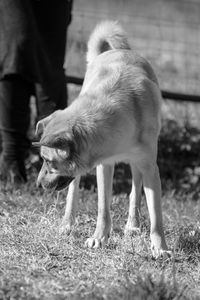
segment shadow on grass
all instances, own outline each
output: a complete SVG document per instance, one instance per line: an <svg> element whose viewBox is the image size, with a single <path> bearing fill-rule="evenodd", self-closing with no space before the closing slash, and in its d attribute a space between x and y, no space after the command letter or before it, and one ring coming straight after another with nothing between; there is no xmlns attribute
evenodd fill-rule
<svg viewBox="0 0 200 300"><path fill-rule="evenodd" d="M180 126L176 121L168 120L163 122L163 124L159 140L158 153L158 163L160 171L162 186L164 192L172 190L176 193L190 194L193 200L198 198L200 191L200 183L199 185L200 177L200 131L196 128L188 126ZM115 168L113 188L115 194L124 193L130 193L131 185L131 174L129 166L123 163L119 163ZM96 180L95 173L94 171L83 177L80 185L89 190L92 186L96 188Z"/></svg>
<svg viewBox="0 0 200 300"><path fill-rule="evenodd" d="M194 225L190 225L186 227L185 226L180 228L179 229L179 233L178 238L176 242L176 248L180 251L187 255L187 257L188 261L192 262L193 261L195 262L200 261L200 229L197 227L192 226Z"/></svg>

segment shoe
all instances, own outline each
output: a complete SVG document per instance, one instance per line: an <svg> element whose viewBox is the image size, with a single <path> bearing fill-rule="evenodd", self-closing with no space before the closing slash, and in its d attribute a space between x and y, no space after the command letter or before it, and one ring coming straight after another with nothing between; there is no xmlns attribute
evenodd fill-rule
<svg viewBox="0 0 200 300"><path fill-rule="evenodd" d="M13 160L6 156L2 154L0 158L0 181L5 184L9 183L12 184L16 185L23 184L27 181L25 165L24 161L21 161Z"/></svg>

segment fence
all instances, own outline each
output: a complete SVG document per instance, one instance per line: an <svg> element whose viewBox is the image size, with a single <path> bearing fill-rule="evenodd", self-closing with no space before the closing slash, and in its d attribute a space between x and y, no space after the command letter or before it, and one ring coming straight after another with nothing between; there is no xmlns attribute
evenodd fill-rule
<svg viewBox="0 0 200 300"><path fill-rule="evenodd" d="M74 0L73 15L73 20L69 30L68 43L68 47L66 63L67 74L71 74L67 78L67 82L77 84L81 84L85 71L85 60L86 44L89 36L92 30L97 23L102 20L109 19L119 20L127 32L128 32L130 43L135 50L150 61L154 68L158 76L163 94L163 97L186 101L200 102L200 1L196 0L105 0L98 1L88 0Z"/></svg>

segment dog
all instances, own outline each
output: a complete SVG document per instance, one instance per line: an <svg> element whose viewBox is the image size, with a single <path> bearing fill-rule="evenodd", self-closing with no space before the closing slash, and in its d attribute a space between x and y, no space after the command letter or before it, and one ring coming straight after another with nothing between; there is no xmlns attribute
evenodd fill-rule
<svg viewBox="0 0 200 300"><path fill-rule="evenodd" d="M163 227L161 203L161 186L159 172L157 164L157 146L161 123L160 119L161 95L157 78L150 64L131 49L127 37L119 23L112 21L104 21L95 28L88 41L87 68L82 88L79 95L70 106L63 110L57 111L39 122L36 127L36 134L40 140L36 144L40 149L43 165L38 176L37 183L45 189L59 191L69 186L66 204L66 210L61 226L61 230L71 230L75 217L78 195L79 183L81 175L96 167L98 192L98 214L96 228L93 236L87 239L86 245L91 248L97 248L107 243L111 229L110 205L111 201L113 173L115 163L123 161L130 164L132 175L132 189L130 195L129 215L125 228L125 234L131 234L140 230L140 211L141 191L143 187L147 202L151 225L150 230L151 248L154 258L169 253L165 239Z"/></svg>

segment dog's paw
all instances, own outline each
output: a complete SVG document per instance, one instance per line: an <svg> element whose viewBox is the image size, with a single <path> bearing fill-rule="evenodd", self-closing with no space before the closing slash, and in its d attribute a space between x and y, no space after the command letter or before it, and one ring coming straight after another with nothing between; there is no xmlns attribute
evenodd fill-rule
<svg viewBox="0 0 200 300"><path fill-rule="evenodd" d="M95 249L103 247L107 244L109 236L109 234L107 231L106 233L102 232L95 232L93 236L87 239L85 243L85 246L89 248L93 248Z"/></svg>
<svg viewBox="0 0 200 300"><path fill-rule="evenodd" d="M93 248L95 249L104 247L107 242L105 237L103 237L100 239L92 237L90 238L88 238L85 243L85 246L89 248Z"/></svg>
<svg viewBox="0 0 200 300"><path fill-rule="evenodd" d="M167 246L165 241L164 236L157 233L153 233L155 234L151 234L151 249L152 255L154 259L163 258L168 258L172 256L172 251L169 250Z"/></svg>
<svg viewBox="0 0 200 300"><path fill-rule="evenodd" d="M172 251L167 249L160 249L153 247L151 247L152 255L153 258L156 259L161 258L166 259L172 257Z"/></svg>
<svg viewBox="0 0 200 300"><path fill-rule="evenodd" d="M64 234L62 233L69 234L72 230L74 222L70 221L67 221L63 220L59 226L59 234Z"/></svg>

